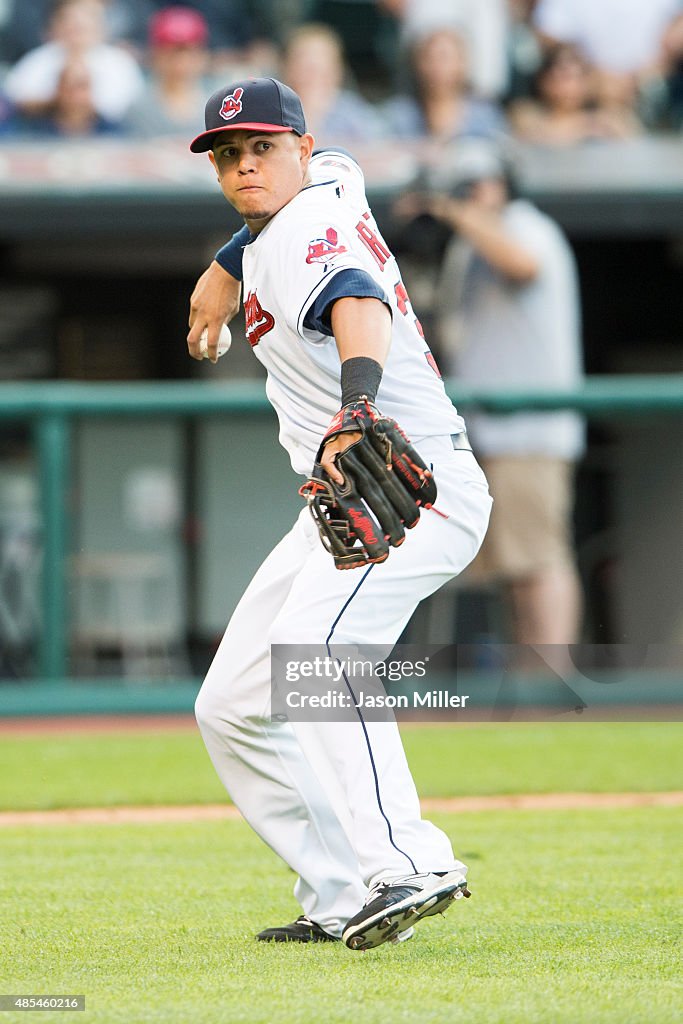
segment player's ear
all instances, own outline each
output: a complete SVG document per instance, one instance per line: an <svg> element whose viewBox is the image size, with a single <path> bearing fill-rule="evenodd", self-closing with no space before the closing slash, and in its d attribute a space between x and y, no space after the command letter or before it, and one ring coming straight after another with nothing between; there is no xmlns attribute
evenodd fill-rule
<svg viewBox="0 0 683 1024"><path fill-rule="evenodd" d="M314 138L310 133L306 133L298 138L300 158L303 164L307 165L311 157L314 146Z"/></svg>
<svg viewBox="0 0 683 1024"><path fill-rule="evenodd" d="M210 161L217 173L218 173L218 168L216 159L213 151L209 150L208 155Z"/></svg>

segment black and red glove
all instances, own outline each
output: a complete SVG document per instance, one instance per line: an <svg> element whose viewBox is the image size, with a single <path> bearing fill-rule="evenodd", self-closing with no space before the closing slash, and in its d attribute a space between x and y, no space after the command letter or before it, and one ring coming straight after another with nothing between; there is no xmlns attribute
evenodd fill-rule
<svg viewBox="0 0 683 1024"><path fill-rule="evenodd" d="M430 508L436 499L437 489L431 472L396 422L380 414L368 400L364 399L343 407L332 421L322 441L312 476L298 491L307 501L324 546L333 556L337 569L349 569L383 561L388 557L390 546L399 547L405 539L405 530L418 524L421 508ZM320 463L326 443L341 433L360 432L361 436L333 459L345 482L340 485L330 477Z"/></svg>

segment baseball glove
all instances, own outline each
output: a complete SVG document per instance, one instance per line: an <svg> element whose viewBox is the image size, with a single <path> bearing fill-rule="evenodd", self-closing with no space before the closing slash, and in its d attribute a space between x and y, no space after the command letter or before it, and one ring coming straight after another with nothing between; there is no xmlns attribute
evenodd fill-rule
<svg viewBox="0 0 683 1024"><path fill-rule="evenodd" d="M413 528L418 522L421 508L430 508L436 499L437 489L431 472L395 421L382 415L365 399L343 407L334 418L323 439L312 475L298 492L306 499L324 546L333 556L337 569L350 569L384 561L389 555L390 546L399 547L405 539L405 528ZM325 445L338 434L358 431L362 436L335 457L335 464L345 479L341 486L330 478L320 463Z"/></svg>

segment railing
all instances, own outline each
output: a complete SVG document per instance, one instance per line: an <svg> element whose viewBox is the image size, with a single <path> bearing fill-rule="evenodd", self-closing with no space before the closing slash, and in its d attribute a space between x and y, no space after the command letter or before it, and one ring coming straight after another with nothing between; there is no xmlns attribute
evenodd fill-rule
<svg viewBox="0 0 683 1024"><path fill-rule="evenodd" d="M39 663L41 679L54 681L65 678L67 666L67 638L66 603L67 495L70 455L70 425L75 418L180 416L192 417L216 414L267 413L270 409L261 382L248 381L229 384L196 382L89 384L59 382L15 384L0 384L0 420L30 422L37 451L43 536L42 610L43 618ZM500 413L528 410L574 409L596 418L654 415L658 416L683 414L683 374L641 376L609 376L589 378L579 389L567 391L463 389L456 381L448 381L449 394L463 412L475 408Z"/></svg>

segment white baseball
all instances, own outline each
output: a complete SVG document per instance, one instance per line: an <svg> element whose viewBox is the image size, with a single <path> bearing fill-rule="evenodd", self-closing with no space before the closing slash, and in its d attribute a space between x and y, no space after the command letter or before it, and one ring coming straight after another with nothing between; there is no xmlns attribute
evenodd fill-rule
<svg viewBox="0 0 683 1024"><path fill-rule="evenodd" d="M231 333L227 324L223 324L220 329L218 341L217 356L220 357L226 353L230 348L232 343ZM203 358L209 358L208 349L208 330L206 327L200 335L199 344L199 351Z"/></svg>

